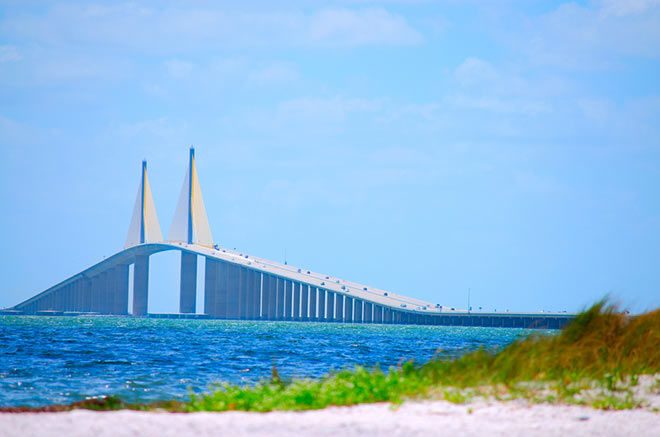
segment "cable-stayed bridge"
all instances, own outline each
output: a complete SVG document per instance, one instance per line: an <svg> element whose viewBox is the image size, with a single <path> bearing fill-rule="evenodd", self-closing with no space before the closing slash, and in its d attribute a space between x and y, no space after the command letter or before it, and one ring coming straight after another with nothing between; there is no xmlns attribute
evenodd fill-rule
<svg viewBox="0 0 660 437"><path fill-rule="evenodd" d="M177 317L195 317L198 257L202 256L205 262L204 287L204 313L198 317L229 319L401 324L560 328L573 318L572 314L552 313L490 313L461 311L379 289L218 247L213 241L195 165L195 149L191 148L186 175L167 241L163 238L148 179L146 160L142 164L141 179L124 250L55 285L7 310L1 314L48 315L69 315L92 314L129 316L129 307L134 317L155 316L148 314L149 280L149 256L155 253L174 250L181 252L179 315L170 315ZM132 301L129 306L129 267L133 268Z"/></svg>

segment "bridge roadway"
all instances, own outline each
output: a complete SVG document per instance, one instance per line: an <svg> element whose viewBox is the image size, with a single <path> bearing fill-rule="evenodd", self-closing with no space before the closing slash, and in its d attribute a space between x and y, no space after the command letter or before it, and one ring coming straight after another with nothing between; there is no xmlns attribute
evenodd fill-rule
<svg viewBox="0 0 660 437"><path fill-rule="evenodd" d="M188 286L182 286L182 307L185 294L192 295L192 309L185 312L194 314L197 256L202 255L206 260L204 296L204 312L207 317L229 319L321 321L355 323L379 323L538 328L559 329L573 318L573 314L557 313L478 313L457 310L334 277L230 250L180 242L142 244L128 248L110 257L4 312L10 314L62 315L97 314L128 315L128 293L129 265L134 264L133 291L133 316L147 316L149 255L174 249L182 252L182 283L187 282ZM190 307L190 297L186 306Z"/></svg>

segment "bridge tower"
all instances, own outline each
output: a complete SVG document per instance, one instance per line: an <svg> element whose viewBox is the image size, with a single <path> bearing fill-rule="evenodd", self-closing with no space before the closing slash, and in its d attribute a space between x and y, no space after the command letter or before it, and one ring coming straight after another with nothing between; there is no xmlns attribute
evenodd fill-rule
<svg viewBox="0 0 660 437"><path fill-rule="evenodd" d="M147 175L147 162L143 159L141 179L125 246L127 248L143 244L163 242L163 239L151 191ZM147 315L148 307L149 253L135 255L134 264L133 291L133 316L139 316Z"/></svg>
<svg viewBox="0 0 660 437"><path fill-rule="evenodd" d="M213 247L213 240L204 204L195 163L195 149L190 147L189 163L170 231L168 237L168 241ZM196 304L197 260L197 254L181 251L180 303L179 312L184 313L195 313Z"/></svg>

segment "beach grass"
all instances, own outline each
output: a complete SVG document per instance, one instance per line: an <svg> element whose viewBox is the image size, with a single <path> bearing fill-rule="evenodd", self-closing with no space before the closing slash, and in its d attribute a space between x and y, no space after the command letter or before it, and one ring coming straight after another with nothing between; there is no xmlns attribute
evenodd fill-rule
<svg viewBox="0 0 660 437"><path fill-rule="evenodd" d="M639 375L655 375L660 373L660 309L636 316L629 316L604 300L579 314L559 335L530 334L499 350L480 349L452 360L433 360L421 366L409 361L387 370L360 367L339 371L317 380L281 381L275 371L271 380L252 386L221 385L202 395L193 395L184 406L185 411L219 411L236 410L257 411L318 409L333 405L350 405L373 402L401 402L407 399L433 398L462 403L476 396L493 397L500 399L524 398L534 402L563 402L585 404L607 409L632 408L642 406L642 400L635 399L633 387L637 384Z"/></svg>
<svg viewBox="0 0 660 437"><path fill-rule="evenodd" d="M38 411L59 411L77 408L100 410L133 409L189 412L242 410L247 411L299 410L320 409L325 407L378 402L400 403L409 399L442 399L457 403L464 403L478 397L499 399L524 399L531 402L574 403L605 409L635 408L644 406L644 400L639 398L635 389L642 375L653 378L652 390L660 391L660 309L632 317L604 300L577 315L573 321L557 334L531 333L498 350L479 349L455 359L434 359L424 365L408 361L389 369L357 367L334 372L320 379L297 379L286 381L280 378L275 367L269 380L250 386L222 384L211 387L207 393L190 395L188 400L163 402L151 404L129 404L114 396L66 405L46 407Z"/></svg>

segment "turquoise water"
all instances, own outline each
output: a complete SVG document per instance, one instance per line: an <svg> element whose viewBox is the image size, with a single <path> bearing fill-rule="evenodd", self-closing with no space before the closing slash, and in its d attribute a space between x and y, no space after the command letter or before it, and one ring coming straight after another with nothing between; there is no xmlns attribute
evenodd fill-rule
<svg viewBox="0 0 660 437"><path fill-rule="evenodd" d="M526 331L519 329L457 327L362 325L314 323L112 318L108 317L28 317L0 316L0 406L37 406L55 403L66 403L100 395L118 395L129 401L150 401L185 397L191 390L198 392L206 390L211 383L222 381L240 384L252 383L270 376L274 362L282 378L322 376L331 370L358 365L389 367L404 359L413 359L417 362L427 362L436 352L442 356L457 356L481 346L498 347L507 344Z"/></svg>

